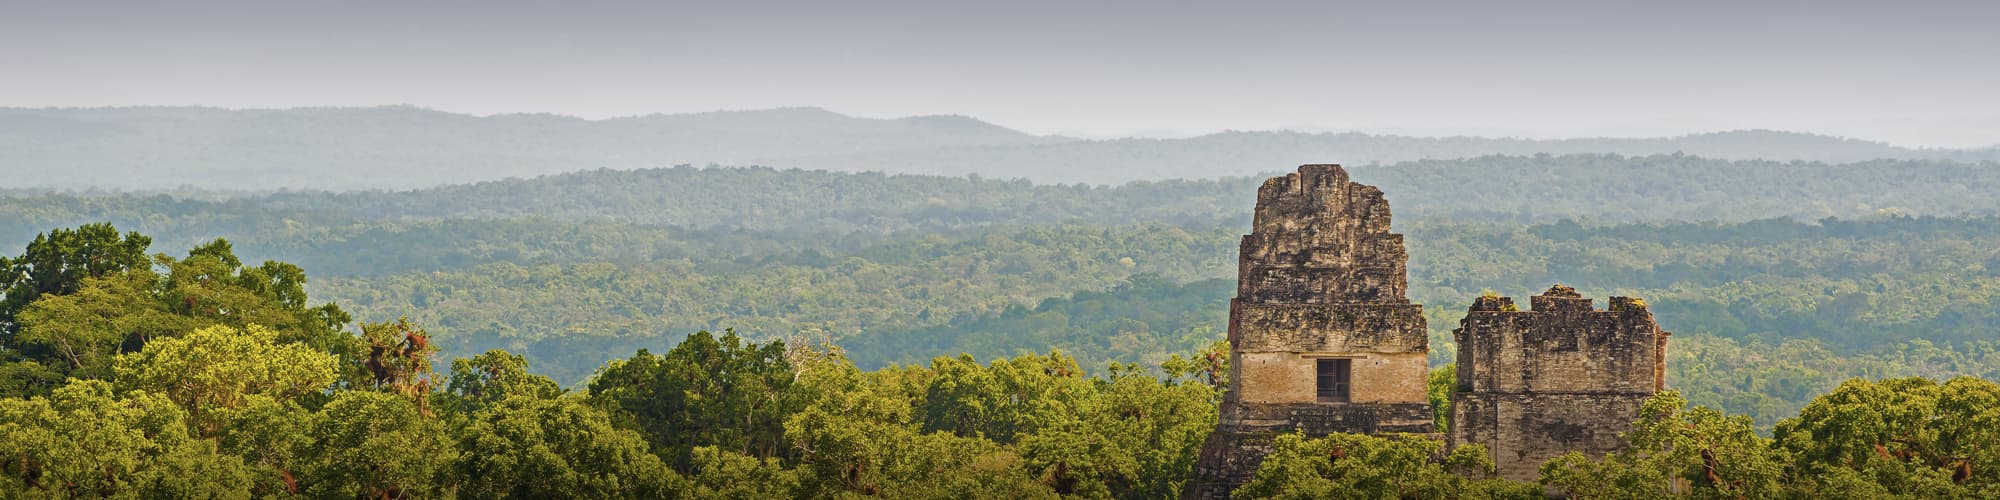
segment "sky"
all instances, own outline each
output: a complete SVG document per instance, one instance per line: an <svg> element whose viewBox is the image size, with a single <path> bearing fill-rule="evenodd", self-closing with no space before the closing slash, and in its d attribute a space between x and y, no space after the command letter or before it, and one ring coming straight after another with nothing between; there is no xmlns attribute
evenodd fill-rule
<svg viewBox="0 0 2000 500"><path fill-rule="evenodd" d="M1665 135L1754 128L1817 132L1928 148L2000 145L2000 2L1710 2L1347 2L999 1L622 2L142 1L121 2L0 0L0 107L195 105L246 108L404 104L479 115L538 112L594 118L811 105L857 116L968 115L1024 131L1097 137L1190 135L1225 130L1283 129L1441 135L1553 137Z"/></svg>

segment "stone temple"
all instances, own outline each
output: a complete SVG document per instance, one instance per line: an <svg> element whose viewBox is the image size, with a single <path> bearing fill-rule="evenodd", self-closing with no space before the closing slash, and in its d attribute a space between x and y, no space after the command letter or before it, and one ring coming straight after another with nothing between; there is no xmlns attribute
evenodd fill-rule
<svg viewBox="0 0 2000 500"><path fill-rule="evenodd" d="M1252 231L1240 245L1238 294L1231 304L1229 386L1221 404L1217 428L1206 440L1183 498L1224 498L1251 479L1277 435L1296 432L1315 437L1336 433L1420 433L1447 440L1451 446L1476 443L1487 447L1503 477L1532 482L1544 460L1575 450L1595 456L1615 451L1644 401L1662 388L1667 332L1660 330L1642 300L1612 296L1608 310L1595 310L1591 300L1560 284L1531 299L1531 309L1521 312L1507 297L1478 298L1454 334L1458 355L1451 430L1433 429L1433 410L1427 400L1428 330L1421 306L1406 299L1408 258L1401 235L1392 233L1390 209L1380 189L1352 182L1339 165L1303 165L1294 173L1268 180L1259 189Z"/></svg>
<svg viewBox="0 0 2000 500"><path fill-rule="evenodd" d="M1259 189L1252 233L1243 237L1240 249L1238 296L1232 301L1228 337L1231 347L1229 386L1221 404L1218 428L1205 440L1193 482L1184 491L1187 498L1221 498L1250 479L1276 435L1295 431L1318 437L1330 433L1433 432L1433 414L1426 393L1428 335L1422 307L1407 300L1406 253L1401 235L1390 232L1390 209L1380 189L1352 182L1339 165L1304 165L1295 173L1267 180Z"/></svg>
<svg viewBox="0 0 2000 500"><path fill-rule="evenodd" d="M1535 481L1541 463L1572 450L1596 457L1620 449L1623 443L1618 434L1629 430L1643 403L1664 387L1665 351L1669 333L1661 330L1643 301L1626 297L1610 297L1608 310L1595 310L1592 302L1568 286L1557 285L1532 299L1529 311L1519 311L1510 298L1488 296L1476 300L1453 335L1457 346L1457 388L1453 395L1450 444L1478 443L1488 448L1502 477L1522 481Z"/></svg>

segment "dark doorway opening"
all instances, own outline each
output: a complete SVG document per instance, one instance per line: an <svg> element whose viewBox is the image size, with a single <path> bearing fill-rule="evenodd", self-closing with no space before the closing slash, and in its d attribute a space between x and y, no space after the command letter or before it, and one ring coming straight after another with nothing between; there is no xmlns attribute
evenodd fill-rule
<svg viewBox="0 0 2000 500"><path fill-rule="evenodd" d="M1350 402L1351 359L1319 359L1317 363L1317 394L1319 402Z"/></svg>

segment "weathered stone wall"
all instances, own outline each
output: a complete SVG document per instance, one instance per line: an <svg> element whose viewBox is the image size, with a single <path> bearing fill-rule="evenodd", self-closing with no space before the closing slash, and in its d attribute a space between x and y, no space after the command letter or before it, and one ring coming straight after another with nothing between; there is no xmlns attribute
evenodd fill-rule
<svg viewBox="0 0 2000 500"><path fill-rule="evenodd" d="M1232 303L1229 339L1232 348L1230 390L1225 394L1217 429L1206 442L1185 498L1226 498L1231 490L1248 481L1277 433L1300 432L1319 437L1330 433L1432 432L1432 413L1426 398L1428 335L1421 307L1407 300L1406 253L1401 235L1390 233L1390 210L1381 190L1352 182L1338 165L1304 165L1295 173L1267 180L1259 190L1253 230L1241 240L1238 296ZM1316 361L1334 358L1350 360L1349 402L1318 402L1316 390Z"/></svg>
<svg viewBox="0 0 2000 500"><path fill-rule="evenodd" d="M1591 300L1560 284L1543 294L1531 298L1531 310L1518 311L1509 297L1483 297L1475 302L1454 334L1458 348L1457 389L1453 397L1451 444L1477 443L1487 446L1504 478L1533 481L1543 461L1572 450L1596 456L1619 449L1618 433L1628 430L1642 403L1662 387L1667 332L1661 330L1642 300L1612 296L1608 310L1594 310Z"/></svg>
<svg viewBox="0 0 2000 500"><path fill-rule="evenodd" d="M1253 303L1239 299L1232 302L1232 323L1235 327L1230 332L1234 347L1248 352L1350 352L1395 353L1425 352L1428 347L1428 337L1420 306L1405 304L1309 304Z"/></svg>
<svg viewBox="0 0 2000 500"><path fill-rule="evenodd" d="M1352 373L1349 403L1396 403L1427 402L1427 353L1403 353L1399 354L1365 354L1337 356L1352 360ZM1235 399L1243 403L1317 403L1315 371L1315 360L1324 358L1285 352L1253 352L1239 356L1240 370L1235 370L1236 374L1260 382L1245 385Z"/></svg>
<svg viewBox="0 0 2000 500"><path fill-rule="evenodd" d="M1550 394L1510 393L1460 393L1453 397L1450 444L1477 443L1487 447L1501 477L1530 483L1538 479L1540 466L1548 460L1572 451L1581 451L1594 457L1615 451L1623 446L1619 434L1629 430L1631 421L1650 394L1586 393Z"/></svg>

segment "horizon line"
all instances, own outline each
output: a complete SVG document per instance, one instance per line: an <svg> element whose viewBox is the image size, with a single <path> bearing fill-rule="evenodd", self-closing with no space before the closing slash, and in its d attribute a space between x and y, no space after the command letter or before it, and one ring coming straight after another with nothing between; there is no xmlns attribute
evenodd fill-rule
<svg viewBox="0 0 2000 500"><path fill-rule="evenodd" d="M1766 132L1861 142L1917 151L1980 151L2000 149L2000 142L1963 147L1912 145L1841 134L1754 126L1663 134L1544 135L1515 133L1492 134L1464 133L1425 134L1393 131L1393 129L1414 127L1372 127L1391 131L1368 131L1369 126L1340 129L1307 125L1269 128L1222 128L1204 132L1187 132L1162 129L1108 134L1080 131L1062 131L1039 133L998 123L966 113L934 113L887 117L852 114L814 105L791 105L760 108L716 109L701 111L659 111L646 113L596 117L552 111L516 111L485 113L446 109L411 103L388 103L364 105L309 105L284 107L230 106L203 104L130 104L75 106L21 106L0 104L0 110L51 111L85 111L151 109L190 109L232 112L266 112L405 109L482 119L514 117L552 117L592 123L601 123L662 117L678 117L788 111L817 111L851 119L893 121L932 118L962 118L1030 136L1082 142L1106 142L1132 140L1175 141L1244 133L1292 133L1310 135L1355 135L1428 139L1486 139L1548 142L1597 139L1633 140L1674 139L1742 133ZM1489 127L1462 127L1468 131Z"/></svg>

